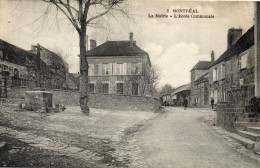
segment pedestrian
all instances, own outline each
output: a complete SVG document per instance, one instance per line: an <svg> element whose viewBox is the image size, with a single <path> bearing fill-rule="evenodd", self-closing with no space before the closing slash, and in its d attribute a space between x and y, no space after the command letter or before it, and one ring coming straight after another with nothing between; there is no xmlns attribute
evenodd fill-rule
<svg viewBox="0 0 260 168"><path fill-rule="evenodd" d="M213 110L214 108L214 100L215 99L211 98L211 106Z"/></svg>
<svg viewBox="0 0 260 168"><path fill-rule="evenodd" d="M188 101L185 96L184 101L184 109L186 110L187 109Z"/></svg>

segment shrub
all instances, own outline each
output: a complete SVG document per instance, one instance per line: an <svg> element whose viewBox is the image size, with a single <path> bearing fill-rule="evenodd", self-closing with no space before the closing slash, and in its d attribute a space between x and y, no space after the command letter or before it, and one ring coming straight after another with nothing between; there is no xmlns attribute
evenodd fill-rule
<svg viewBox="0 0 260 168"><path fill-rule="evenodd" d="M260 114L260 98L254 97L250 99L249 103L246 107L246 111L249 113L252 113L258 115Z"/></svg>

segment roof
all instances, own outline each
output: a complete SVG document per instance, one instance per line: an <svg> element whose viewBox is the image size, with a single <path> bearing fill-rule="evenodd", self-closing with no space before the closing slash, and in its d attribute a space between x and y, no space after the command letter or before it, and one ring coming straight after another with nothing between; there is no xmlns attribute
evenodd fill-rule
<svg viewBox="0 0 260 168"><path fill-rule="evenodd" d="M183 85L175 89L175 91L170 94L172 95L176 94L183 91L185 91L190 90L191 84L186 84L184 85Z"/></svg>
<svg viewBox="0 0 260 168"><path fill-rule="evenodd" d="M26 66L31 66L36 65L36 62L37 64L39 58L38 58L36 54L31 53L23 49L16 46L5 41L0 39L0 50L4 52L4 54L7 54L8 56L7 61L19 65Z"/></svg>
<svg viewBox="0 0 260 168"><path fill-rule="evenodd" d="M223 53L210 67L211 67L234 56L243 52L248 49L252 46L254 45L254 26L252 26L239 40Z"/></svg>
<svg viewBox="0 0 260 168"><path fill-rule="evenodd" d="M91 57L92 56L101 56L99 57L106 56L134 56L138 55L147 54L147 52L146 52L137 46L135 42L134 41L132 48L130 45L130 41L108 41L104 43L91 50L87 52L87 55Z"/></svg>
<svg viewBox="0 0 260 168"><path fill-rule="evenodd" d="M208 72L207 72L204 74L194 81L194 82L207 81L209 79L206 77L208 74ZM207 80L204 80L205 79Z"/></svg>
<svg viewBox="0 0 260 168"><path fill-rule="evenodd" d="M208 69L211 64L211 62L209 61L199 61L191 70L191 71L194 70L204 70Z"/></svg>
<svg viewBox="0 0 260 168"><path fill-rule="evenodd" d="M79 78L79 74L77 73L69 73L69 79L74 82L77 86L78 88L79 86L79 82L80 84Z"/></svg>

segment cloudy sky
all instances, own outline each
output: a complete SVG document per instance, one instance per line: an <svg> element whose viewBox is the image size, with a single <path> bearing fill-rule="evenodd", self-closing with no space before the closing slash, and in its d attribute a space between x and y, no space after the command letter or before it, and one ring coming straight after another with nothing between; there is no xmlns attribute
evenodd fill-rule
<svg viewBox="0 0 260 168"><path fill-rule="evenodd" d="M128 0L124 6L129 13L128 17L122 14L114 12L100 20L103 23L97 28L88 28L88 37L96 40L98 45L103 43L108 40L128 40L129 36L129 32L133 32L137 45L149 53L152 64L157 67L160 75L159 86L161 86L168 83L175 87L185 84L190 82L190 69L200 60L210 60L210 54L213 49L217 58L226 50L227 30L232 27L237 28L241 27L244 34L253 24L254 6L254 2L215 2L217 1L193 2L189 1L181 2L170 0ZM64 16L60 12L57 18L55 8L51 8L47 16L42 16L48 5L39 1L24 0L20 1L12 0L0 0L0 38L29 51L31 45L39 43L47 48L56 51L61 51L67 56L66 59L70 66L70 72L78 72L79 68L77 56L79 52L78 41L78 34L73 28ZM190 8L199 10L199 14L215 15L215 19L210 19L206 18L202 19L154 18L148 18L148 14L167 14L167 10L180 9L189 9Z"/></svg>

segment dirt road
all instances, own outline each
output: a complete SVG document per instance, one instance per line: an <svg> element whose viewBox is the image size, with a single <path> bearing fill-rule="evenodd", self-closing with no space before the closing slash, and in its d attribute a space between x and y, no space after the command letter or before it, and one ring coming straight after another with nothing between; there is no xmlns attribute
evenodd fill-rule
<svg viewBox="0 0 260 168"><path fill-rule="evenodd" d="M159 168L157 167L170 168L228 168L232 167L241 168L259 168L260 166L256 163L240 154L233 149L229 147L218 138L211 134L202 123L201 118L213 112L209 110L200 111L192 109L185 110L182 108L174 108L170 107L166 109L166 114L156 119L148 126L141 131L136 138L136 143L139 147L143 158L148 168Z"/></svg>

